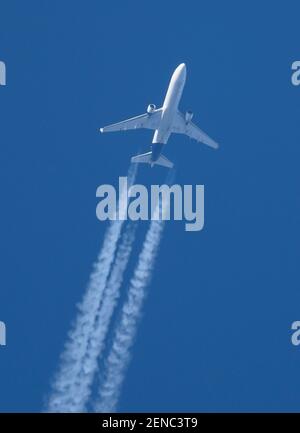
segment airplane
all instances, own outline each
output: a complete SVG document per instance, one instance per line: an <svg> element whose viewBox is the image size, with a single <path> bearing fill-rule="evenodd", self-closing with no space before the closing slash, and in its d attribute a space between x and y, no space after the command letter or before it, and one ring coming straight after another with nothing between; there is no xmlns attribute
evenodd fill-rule
<svg viewBox="0 0 300 433"><path fill-rule="evenodd" d="M101 133L136 129L143 128L155 130L153 138L150 152L131 157L131 162L136 163L148 163L152 166L157 165L172 168L174 164L165 157L161 153L164 146L172 133L184 134L197 141L203 143L212 148L217 149L219 145L191 121L193 117L193 112L188 111L184 114L179 111L178 107L183 91L186 79L186 65L182 62L175 70L171 78L164 102L162 107L157 109L154 104L149 104L146 113L105 127L99 129Z"/></svg>

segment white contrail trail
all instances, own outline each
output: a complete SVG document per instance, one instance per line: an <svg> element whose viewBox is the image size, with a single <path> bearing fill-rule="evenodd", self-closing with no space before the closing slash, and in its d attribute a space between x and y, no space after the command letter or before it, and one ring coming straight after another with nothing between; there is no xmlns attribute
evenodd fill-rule
<svg viewBox="0 0 300 433"><path fill-rule="evenodd" d="M98 361L100 358L104 347L105 339L109 329L109 324L119 297L124 275L131 253L136 231L137 222L129 222L125 231L122 236L120 244L117 251L115 261L112 268L111 273L104 291L102 302L98 311L93 331L89 341L89 345L79 377L79 385L77 389L78 396L80 400L77 405L76 411L81 412L86 411L86 405L91 394L93 381L98 368Z"/></svg>
<svg viewBox="0 0 300 433"><path fill-rule="evenodd" d="M118 242L124 222L123 220L116 220L111 222L106 232L101 250L99 254L82 301L78 307L78 313L74 324L70 332L63 352L61 356L61 364L52 385L52 391L47 406L46 412L77 412L82 403L81 397L77 392L80 385L80 377L90 338L93 332L98 310L102 300L103 294L115 255ZM131 165L128 172L128 186L134 183L136 172L136 165ZM120 191L119 211L123 211L127 201L127 190L125 191Z"/></svg>
<svg viewBox="0 0 300 433"><path fill-rule="evenodd" d="M132 346L136 332L138 321L140 317L146 292L146 288L150 281L155 259L163 231L164 225L164 220L153 220L150 224L142 249L139 256L137 265L129 285L128 297L122 309L120 321L116 329L112 346L106 361L106 369L100 385L98 400L94 404L94 410L97 412L115 412L121 388L125 375L130 356L130 350ZM160 212L157 207L156 212Z"/></svg>

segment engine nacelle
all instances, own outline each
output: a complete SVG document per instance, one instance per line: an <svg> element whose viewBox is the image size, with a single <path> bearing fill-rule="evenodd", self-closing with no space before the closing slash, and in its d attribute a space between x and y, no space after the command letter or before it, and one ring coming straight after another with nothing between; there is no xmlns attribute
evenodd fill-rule
<svg viewBox="0 0 300 433"><path fill-rule="evenodd" d="M193 112L189 110L190 111L187 111L185 115L185 119L186 123L188 123L192 120L193 116Z"/></svg>
<svg viewBox="0 0 300 433"><path fill-rule="evenodd" d="M156 109L156 105L154 104L149 104L147 108L147 112L148 114L152 114Z"/></svg>

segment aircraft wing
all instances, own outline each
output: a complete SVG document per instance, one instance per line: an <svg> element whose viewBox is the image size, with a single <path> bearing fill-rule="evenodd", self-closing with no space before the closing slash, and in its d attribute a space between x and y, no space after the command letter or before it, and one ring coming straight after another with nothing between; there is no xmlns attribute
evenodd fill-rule
<svg viewBox="0 0 300 433"><path fill-rule="evenodd" d="M172 132L184 134L197 141L205 144L215 149L216 149L220 146L197 126L192 122L186 122L185 117L182 113L178 111L177 115L175 118L174 124L172 126Z"/></svg>
<svg viewBox="0 0 300 433"><path fill-rule="evenodd" d="M123 131L142 128L150 129L154 130L158 128L161 118L161 109L158 109L154 112L149 114L147 113L125 120L105 127L99 129L102 133L106 132Z"/></svg>

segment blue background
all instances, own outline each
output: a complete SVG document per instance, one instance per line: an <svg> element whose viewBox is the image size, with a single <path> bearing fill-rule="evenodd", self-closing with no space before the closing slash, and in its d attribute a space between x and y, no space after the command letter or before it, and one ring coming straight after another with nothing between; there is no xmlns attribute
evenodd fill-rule
<svg viewBox="0 0 300 433"><path fill-rule="evenodd" d="M100 136L98 127L144 112L148 103L161 104L172 72L181 61L187 64L187 81L181 104L181 110L193 109L196 123L222 145L216 152L182 136L172 136L164 152L167 157L176 163L178 184L205 184L205 229L200 232L185 232L183 222L171 222L167 224L119 406L120 411L299 411L300 349L291 345L291 323L300 318L299 272L300 89L291 85L291 63L299 58L299 2L293 1L281 6L273 2L203 1L32 1L2 0L0 20L0 59L7 63L7 87L0 87L1 265L0 317L7 325L7 347L0 347L0 411L41 411L69 327L103 238L106 225L96 220L96 186L106 183L117 185L118 177L126 174L131 155L149 149L152 133L146 130ZM165 169L142 166L137 182L148 184L164 182ZM141 223L138 242L142 240L147 224Z"/></svg>

